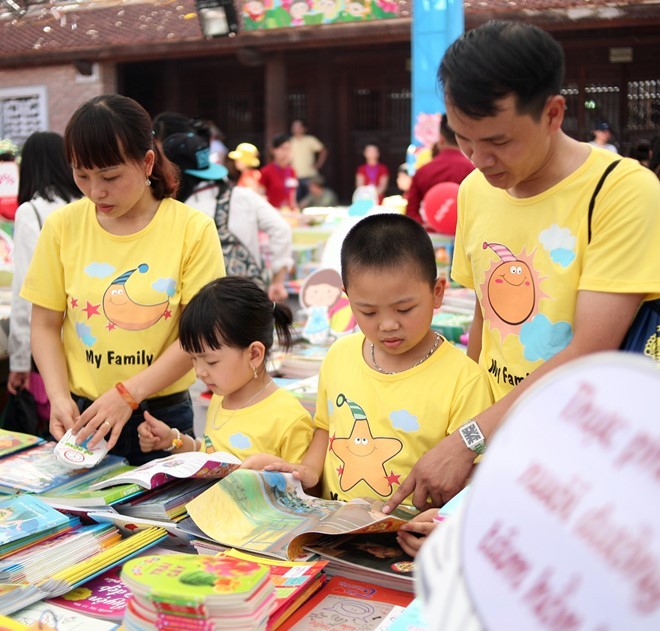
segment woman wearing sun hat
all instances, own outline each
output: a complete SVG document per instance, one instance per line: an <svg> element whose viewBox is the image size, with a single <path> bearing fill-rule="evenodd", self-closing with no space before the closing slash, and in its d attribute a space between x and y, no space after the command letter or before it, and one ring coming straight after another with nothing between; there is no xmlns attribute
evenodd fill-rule
<svg viewBox="0 0 660 631"><path fill-rule="evenodd" d="M247 187L259 193L259 186L261 175L258 169L260 165L259 152L256 146L250 143L244 142L237 145L236 149L228 153L228 158L234 161L235 168L241 174L237 182L237 186Z"/></svg>

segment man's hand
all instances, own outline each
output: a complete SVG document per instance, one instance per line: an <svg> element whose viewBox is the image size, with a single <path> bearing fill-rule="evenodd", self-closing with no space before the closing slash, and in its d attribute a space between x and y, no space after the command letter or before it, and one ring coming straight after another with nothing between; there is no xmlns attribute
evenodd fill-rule
<svg viewBox="0 0 660 631"><path fill-rule="evenodd" d="M416 462L408 476L383 508L383 512L388 513L393 510L412 493L412 502L419 511L425 510L432 506L440 507L460 491L465 485L473 469L475 454L466 447L458 432L454 432L425 454Z"/></svg>

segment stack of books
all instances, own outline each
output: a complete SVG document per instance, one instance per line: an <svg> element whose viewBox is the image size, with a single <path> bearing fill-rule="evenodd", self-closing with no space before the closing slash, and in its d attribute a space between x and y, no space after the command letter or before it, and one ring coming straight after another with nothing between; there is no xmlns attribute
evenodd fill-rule
<svg viewBox="0 0 660 631"><path fill-rule="evenodd" d="M27 434L0 429L0 458L4 457L13 453L36 446L45 442L43 438Z"/></svg>
<svg viewBox="0 0 660 631"><path fill-rule="evenodd" d="M122 626L127 631L140 631L146 628L159 629L182 629L265 630L275 601L275 594L268 569L256 563L236 558L182 554L172 555L155 555L134 559L125 564L121 573L121 579L132 592L132 597L128 602Z"/></svg>
<svg viewBox="0 0 660 631"><path fill-rule="evenodd" d="M327 353L329 346L300 343L295 345L284 358L279 368L278 373L280 376L291 379L301 379L314 376L318 374L322 362Z"/></svg>

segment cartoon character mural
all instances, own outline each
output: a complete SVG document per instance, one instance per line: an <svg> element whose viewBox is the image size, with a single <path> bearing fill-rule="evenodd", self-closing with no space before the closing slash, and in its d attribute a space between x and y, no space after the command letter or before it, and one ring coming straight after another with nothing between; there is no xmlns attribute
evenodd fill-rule
<svg viewBox="0 0 660 631"><path fill-rule="evenodd" d="M126 282L135 271L143 274L148 271L149 266L143 263L136 268L128 271L115 278L106 290L102 298L103 310L107 319L116 326L123 329L133 331L147 329L165 315L169 306L169 299L155 304L144 305L136 302L129 296L126 286Z"/></svg>
<svg viewBox="0 0 660 631"><path fill-rule="evenodd" d="M367 417L362 407L356 403L347 399L343 394L339 394L336 401L337 407L347 404L354 418L354 422L350 435L346 437L334 437L330 442L329 449L342 461L343 465L340 470L339 478L340 488L344 491L348 491L363 480L371 489L380 495L386 497L392 493L392 481L385 468L385 463L401 451L404 446L399 439L391 437L373 437Z"/></svg>

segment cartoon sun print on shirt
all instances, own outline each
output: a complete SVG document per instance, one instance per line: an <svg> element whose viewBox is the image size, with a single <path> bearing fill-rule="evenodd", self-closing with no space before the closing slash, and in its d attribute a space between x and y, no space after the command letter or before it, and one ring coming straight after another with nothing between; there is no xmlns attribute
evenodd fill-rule
<svg viewBox="0 0 660 631"><path fill-rule="evenodd" d="M126 283L133 273L137 271L142 274L146 273L149 269L148 265L143 263L136 268L128 271L115 278L106 290L102 300L103 310L107 319L116 326L123 329L133 331L148 329L169 312L169 297L164 301L153 304L142 304L132 299L127 290Z"/></svg>
<svg viewBox="0 0 660 631"><path fill-rule="evenodd" d="M382 496L389 496L392 491L392 478L397 476L387 474L385 463L401 451L403 444L399 439L388 437L373 437L365 411L356 403L347 399L343 394L339 394L336 401L337 407L347 404L354 418L354 422L350 435L346 437L333 437L330 442L329 449L342 461L343 466L338 469L339 477L339 485L342 491L348 491L363 480L372 490Z"/></svg>

